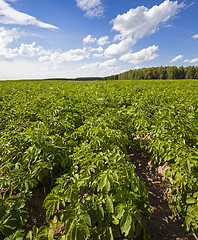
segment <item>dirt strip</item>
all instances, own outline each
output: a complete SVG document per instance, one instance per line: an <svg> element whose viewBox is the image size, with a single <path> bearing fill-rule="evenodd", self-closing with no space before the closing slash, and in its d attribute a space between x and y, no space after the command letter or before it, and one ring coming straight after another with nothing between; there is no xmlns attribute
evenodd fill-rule
<svg viewBox="0 0 198 240"><path fill-rule="evenodd" d="M134 152L136 153L129 154L130 159L132 163L136 165L136 172L141 179L145 182L149 190L150 203L152 208L152 215L150 220L148 223L148 228L151 234L151 240L197 240L192 234L185 232L182 228L177 216L172 216L171 217L167 199L168 181L165 181L164 175L166 170L167 166L155 168L152 166L149 156L139 151Z"/></svg>

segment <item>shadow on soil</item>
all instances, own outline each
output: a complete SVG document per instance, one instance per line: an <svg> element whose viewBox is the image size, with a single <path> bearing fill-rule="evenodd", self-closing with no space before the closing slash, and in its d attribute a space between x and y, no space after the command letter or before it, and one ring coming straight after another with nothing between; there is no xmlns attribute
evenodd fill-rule
<svg viewBox="0 0 198 240"><path fill-rule="evenodd" d="M148 225L148 229L151 235L151 240L197 240L192 234L186 232L182 229L179 221L177 217L170 215L170 210L168 205L167 196L166 192L169 187L169 182L164 180L164 175L165 171L162 167L159 172L152 166L149 155L147 155L139 151L129 154L130 160L136 167L136 172L140 178L144 181L149 190L150 203L152 208L152 215L150 220L147 225Z"/></svg>

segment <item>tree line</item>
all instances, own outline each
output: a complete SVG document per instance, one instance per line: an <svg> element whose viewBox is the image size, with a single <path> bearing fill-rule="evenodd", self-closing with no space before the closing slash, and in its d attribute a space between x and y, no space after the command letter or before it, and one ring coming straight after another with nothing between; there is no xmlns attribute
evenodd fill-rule
<svg viewBox="0 0 198 240"><path fill-rule="evenodd" d="M190 66L186 67L180 66L182 67L170 66L164 66L166 67L160 66L162 67L154 67L146 68L131 70L119 74L113 75L103 78L103 80L123 80L138 79L136 80L143 79L147 80L152 79L198 79L198 67L196 66Z"/></svg>

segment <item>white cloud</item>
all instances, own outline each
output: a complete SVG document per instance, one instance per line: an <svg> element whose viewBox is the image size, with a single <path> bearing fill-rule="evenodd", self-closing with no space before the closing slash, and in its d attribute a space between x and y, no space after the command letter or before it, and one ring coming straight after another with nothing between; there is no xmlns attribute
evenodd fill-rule
<svg viewBox="0 0 198 240"><path fill-rule="evenodd" d="M170 61L170 63L175 62L182 59L183 57L183 55L179 55L177 56Z"/></svg>
<svg viewBox="0 0 198 240"><path fill-rule="evenodd" d="M101 0L76 0L77 6L84 11L85 11L85 15L89 17L100 17L102 16L104 12L104 8L102 4Z"/></svg>
<svg viewBox="0 0 198 240"><path fill-rule="evenodd" d="M138 64L143 62L148 61L155 59L158 55L153 52L156 52L158 50L158 46L152 45L154 46L151 46L147 48L145 48L138 52L134 53L128 53L120 57L119 60L133 64Z"/></svg>
<svg viewBox="0 0 198 240"><path fill-rule="evenodd" d="M104 52L104 56L108 58L114 57L117 56L124 54L129 51L130 51L131 46L136 42L130 37L127 38L121 41L117 44L113 44L108 47Z"/></svg>
<svg viewBox="0 0 198 240"><path fill-rule="evenodd" d="M100 46L97 48L90 48L89 51L92 52L96 52L101 53L105 50Z"/></svg>
<svg viewBox="0 0 198 240"><path fill-rule="evenodd" d="M158 30L160 24L165 22L167 21L177 14L180 9L185 5L183 4L178 4L178 2L177 1L173 2L173 1L166 0L158 6L156 5L149 9L148 8L144 6L140 6L135 9L130 9L128 12L121 15L118 15L115 19L110 22L113 23L113 30L120 32L121 36L132 36L136 39L140 39L144 37L145 36L150 35L154 33Z"/></svg>
<svg viewBox="0 0 198 240"><path fill-rule="evenodd" d="M19 39L22 35L22 33L21 33L15 28L8 30L3 27L0 27L0 48L2 48L6 47L15 40Z"/></svg>
<svg viewBox="0 0 198 240"><path fill-rule="evenodd" d="M83 39L83 43L86 44L90 44L97 43L99 45L104 45L109 43L109 37L107 36L103 36L98 39L93 37L90 35L89 35Z"/></svg>
<svg viewBox="0 0 198 240"><path fill-rule="evenodd" d="M88 57L90 53L89 52L96 52L101 53L105 50L100 46L97 48L93 48L89 49L89 51L85 48L81 49L72 49L68 51L64 52L58 51L54 51L48 50L41 46L37 46L35 41L34 43L29 44L23 43L17 48L11 49L13 48L8 48L8 45L20 38L22 36L26 34L22 32L20 32L15 28L8 30L3 27L0 27L0 60L13 60L14 57L20 56L27 57L31 57L40 56L39 61L42 62L51 63L56 65L57 64L65 62L80 61Z"/></svg>
<svg viewBox="0 0 198 240"><path fill-rule="evenodd" d="M19 48L18 51L19 55L22 56L31 57L43 55L48 55L52 53L49 51L43 50L45 49L41 46L36 47L36 42L31 43L33 44L26 44L22 43Z"/></svg>
<svg viewBox="0 0 198 240"><path fill-rule="evenodd" d="M191 36L193 37L191 38L198 39L198 35L193 35L195 36Z"/></svg>
<svg viewBox="0 0 198 240"><path fill-rule="evenodd" d="M107 36L102 36L104 37L100 37L98 40L97 44L100 45L104 45L109 43L109 37Z"/></svg>
<svg viewBox="0 0 198 240"><path fill-rule="evenodd" d="M7 47L10 44L14 41L18 39L22 36L22 33L21 33L15 28L8 30L3 27L0 27L0 60L12 60L13 57L17 56L17 48L12 49Z"/></svg>
<svg viewBox="0 0 198 240"><path fill-rule="evenodd" d="M186 59L185 61L184 59L184 62L193 63L197 63L198 62L198 58L195 58L191 60Z"/></svg>
<svg viewBox="0 0 198 240"><path fill-rule="evenodd" d="M87 37L83 39L83 43L86 44L93 43L97 42L97 39L92 37L93 36L89 35Z"/></svg>
<svg viewBox="0 0 198 240"><path fill-rule="evenodd" d="M48 50L41 46L37 46L35 41L34 43L29 44L23 43L17 48L11 49L13 48L8 48L8 45L20 38L20 37L25 35L25 33L21 32L20 32L15 28L8 30L3 27L0 27L0 60L13 60L13 58L18 56L27 57L32 57L39 56L39 60L40 62L51 63L55 65L60 64L64 62L80 61L84 59L89 57L91 51L92 52L96 52L100 54L105 50L100 46L98 48L94 48L86 49L88 48L78 49L72 49L68 51L63 52L55 50L55 51Z"/></svg>
<svg viewBox="0 0 198 240"><path fill-rule="evenodd" d="M34 25L39 27L42 28L57 29L57 27L40 21L38 20L34 17L24 13L18 11L13 8L7 3L3 0L0 0L0 23L4 24L8 24L27 25Z"/></svg>
<svg viewBox="0 0 198 240"><path fill-rule="evenodd" d="M40 62L42 62L58 64L65 62L78 61L80 61L88 57L89 55L89 53L87 53L86 48L82 48L84 49L74 49L64 52L60 52L56 51L52 53L48 56L41 56L39 59Z"/></svg>
<svg viewBox="0 0 198 240"><path fill-rule="evenodd" d="M96 62L88 64L84 64L81 68L84 75L91 76L97 75L98 76L104 76L114 74L118 69L117 65L117 61L116 58L115 58L102 62Z"/></svg>
<svg viewBox="0 0 198 240"><path fill-rule="evenodd" d="M5 61L3 60L9 61L13 59L13 58L17 56L17 52L18 50L17 48L13 49L9 48L0 48L0 60L3 61L1 60Z"/></svg>
<svg viewBox="0 0 198 240"><path fill-rule="evenodd" d="M84 64L86 65L82 66L82 69L95 69L97 66L97 68L100 67L98 68L107 67L114 67L117 62L116 58L115 58L102 62L97 62L89 64Z"/></svg>

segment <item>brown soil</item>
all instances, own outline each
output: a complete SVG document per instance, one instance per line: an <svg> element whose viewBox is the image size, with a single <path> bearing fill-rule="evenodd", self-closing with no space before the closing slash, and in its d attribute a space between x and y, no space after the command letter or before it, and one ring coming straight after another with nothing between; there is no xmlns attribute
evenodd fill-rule
<svg viewBox="0 0 198 240"><path fill-rule="evenodd" d="M37 228L40 228L42 226L48 226L49 222L49 221L46 217L46 211L43 206L43 202L48 193L43 186L39 186L33 190L33 195L31 199L30 199L28 203L29 209L29 217L26 226L26 230L32 230L32 228L35 224Z"/></svg>
<svg viewBox="0 0 198 240"><path fill-rule="evenodd" d="M27 231L33 230L32 229L34 225L38 228L39 228L42 226L44 226L49 227L50 221L50 219L47 219L46 216L46 211L44 207L43 206L44 199L45 199L49 192L49 189L47 189L43 186L42 185L37 187L33 190L33 194L32 197L29 201L28 203L29 209L29 217L25 227ZM65 225L61 224L59 224L54 230L54 239L59 239L63 234L64 236L64 231ZM57 216L63 211L61 210L57 211L57 209L55 213Z"/></svg>
<svg viewBox="0 0 198 240"><path fill-rule="evenodd" d="M152 208L152 214L151 218L147 224L149 231L151 235L151 240L194 240L197 238L191 234L184 231L181 227L181 225L177 217L170 214L170 210L167 199L167 194L170 192L169 183L165 178L165 171L169 166L158 167L158 168L152 166L149 156L139 151L129 155L131 161L136 167L136 172L139 176L145 183L149 190L150 203Z"/></svg>

